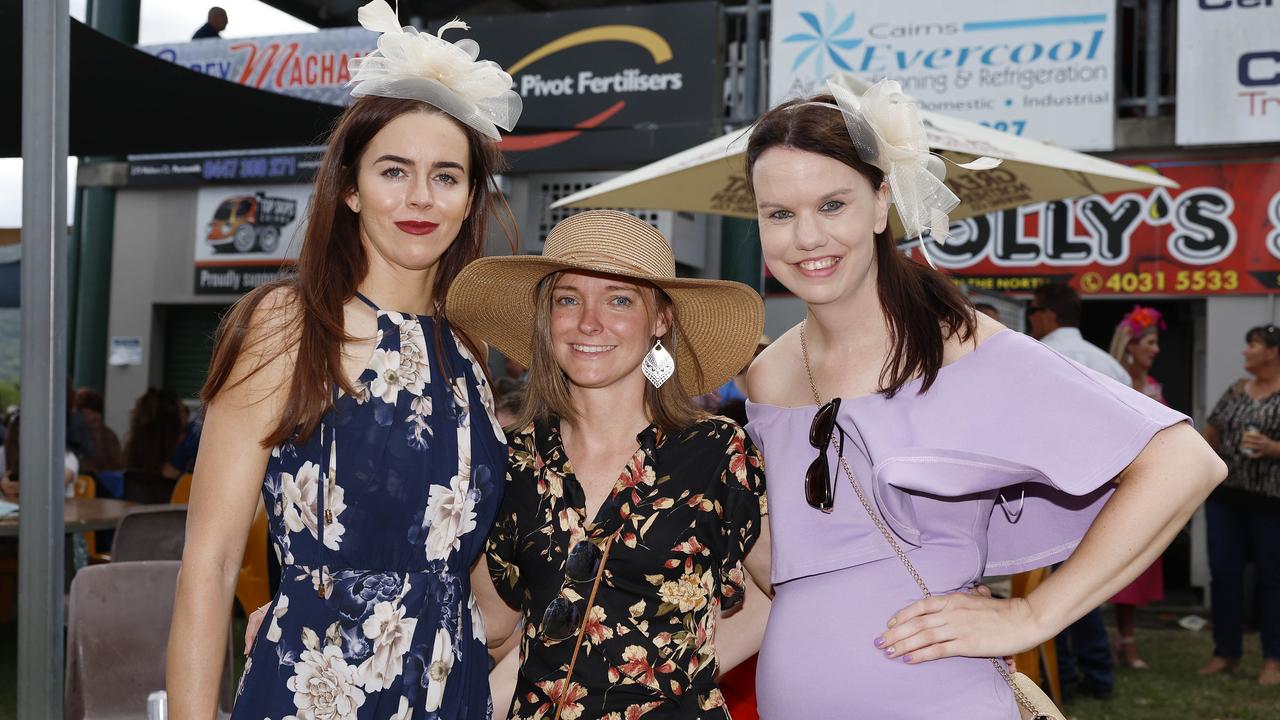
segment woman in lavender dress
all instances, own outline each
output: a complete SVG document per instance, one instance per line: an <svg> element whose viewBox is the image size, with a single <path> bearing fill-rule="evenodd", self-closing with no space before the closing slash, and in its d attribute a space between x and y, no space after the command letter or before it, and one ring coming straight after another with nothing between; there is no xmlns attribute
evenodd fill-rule
<svg viewBox="0 0 1280 720"><path fill-rule="evenodd" d="M773 275L807 304L807 317L762 353L748 373L750 433L761 448L770 477L773 605L759 662L758 695L762 718L1018 718L1014 694L989 659L1034 647L1116 592L1151 564L1225 471L1183 416L975 312L944 275L897 252L888 227L891 198L908 234L942 236L955 198L938 179L914 105L890 82L881 82L859 97L840 85L815 100L788 102L765 114L753 131L747 153L747 174L755 195L764 258ZM1026 599L999 600L968 592L982 575L1018 572L1064 560L1065 564ZM902 559L912 564L933 595L926 599Z"/></svg>

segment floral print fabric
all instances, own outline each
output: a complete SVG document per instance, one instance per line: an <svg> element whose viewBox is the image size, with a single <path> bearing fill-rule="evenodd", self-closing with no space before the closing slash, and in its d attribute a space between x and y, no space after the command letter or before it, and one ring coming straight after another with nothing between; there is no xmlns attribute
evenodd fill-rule
<svg viewBox="0 0 1280 720"><path fill-rule="evenodd" d="M432 319L378 310L378 344L351 397L341 394L320 428L305 442L288 443L272 450L263 491L272 543L282 563L281 585L246 663L233 718L320 720L422 720L487 718L491 713L483 623L471 593L468 575L499 505L503 489L504 439L492 413L492 398L481 368L450 332L442 332L444 362L436 351Z"/></svg>
<svg viewBox="0 0 1280 720"><path fill-rule="evenodd" d="M558 421L537 422L511 437L506 493L486 549L495 586L509 604L524 611L520 669L510 718L551 719L558 699L568 695L562 718L634 720L644 716L667 718L728 718L714 679L717 671L713 638L718 615L742 602L746 580L742 562L758 537L766 504L761 458L741 428L723 418L711 418L671 436L652 426L638 436L639 448L591 523L586 516L585 496L561 445ZM571 547L587 538L599 542L614 536L596 601L588 611L584 639L569 687L564 680L577 632L560 642L544 639L539 630L546 607L563 590L571 600L587 594L591 583L565 583L564 563Z"/></svg>

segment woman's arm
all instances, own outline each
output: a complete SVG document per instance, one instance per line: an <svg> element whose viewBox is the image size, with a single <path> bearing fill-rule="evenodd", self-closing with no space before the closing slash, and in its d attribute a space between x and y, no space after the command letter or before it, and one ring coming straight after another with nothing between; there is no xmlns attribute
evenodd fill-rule
<svg viewBox="0 0 1280 720"><path fill-rule="evenodd" d="M754 572L748 569L748 574L752 576L752 581L745 583L746 590L742 605L728 615L721 616L716 623L715 644L719 674L727 673L759 651L770 611L771 600L761 589L759 582L754 580Z"/></svg>
<svg viewBox="0 0 1280 720"><path fill-rule="evenodd" d="M472 591L480 608L481 614L484 619L487 645L492 650L504 646L513 635L520 616L518 611L509 607L499 594L493 582L489 571L487 554L482 554L473 567L471 574ZM500 658L498 653L490 653Z"/></svg>
<svg viewBox="0 0 1280 720"><path fill-rule="evenodd" d="M508 717L514 695L520 661L518 652L506 654L489 674L489 680L493 709L492 717L496 719Z"/></svg>
<svg viewBox="0 0 1280 720"><path fill-rule="evenodd" d="M1202 436L1211 449L1213 449L1215 452L1220 450L1221 442L1221 432L1219 428L1211 424L1206 424L1202 432Z"/></svg>
<svg viewBox="0 0 1280 720"><path fill-rule="evenodd" d="M1135 460L1117 478L1118 486L1071 557L1026 599L998 600L960 593L935 596L914 603L891 618L883 637L872 639L891 658L916 663L950 656L995 657L1013 654L1038 645L1126 586L1155 560L1213 488L1226 477L1226 467L1189 424L1180 423L1157 433Z"/></svg>
<svg viewBox="0 0 1280 720"><path fill-rule="evenodd" d="M226 387L209 403L190 497L182 566L179 576L168 648L166 678L170 716L176 720L202 720L215 717L233 597L248 533L260 496L270 451L259 442L279 420L295 353L278 351L275 339L283 328L284 306L280 298L267 297L254 315L256 323ZM249 373L261 364L260 372Z"/></svg>

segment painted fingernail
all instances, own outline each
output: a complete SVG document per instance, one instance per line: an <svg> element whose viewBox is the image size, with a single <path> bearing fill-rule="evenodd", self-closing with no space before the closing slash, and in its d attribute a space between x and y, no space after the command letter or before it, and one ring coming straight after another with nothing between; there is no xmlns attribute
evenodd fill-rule
<svg viewBox="0 0 1280 720"><path fill-rule="evenodd" d="M884 649L884 653L886 657L890 658L894 657L895 649L892 645L891 647Z"/></svg>
<svg viewBox="0 0 1280 720"><path fill-rule="evenodd" d="M884 646L885 642L884 637L877 637L874 641L875 646L879 648Z"/></svg>
<svg viewBox="0 0 1280 720"><path fill-rule="evenodd" d="M887 625L889 628L893 628L897 623L896 618L892 618L888 621Z"/></svg>
<svg viewBox="0 0 1280 720"><path fill-rule="evenodd" d="M902 657L902 661L905 663L909 663L913 660L911 655L907 655Z"/></svg>

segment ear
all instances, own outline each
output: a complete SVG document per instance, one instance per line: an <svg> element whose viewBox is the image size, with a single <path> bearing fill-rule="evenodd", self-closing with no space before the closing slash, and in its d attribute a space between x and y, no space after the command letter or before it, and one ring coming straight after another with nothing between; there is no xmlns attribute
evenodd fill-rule
<svg viewBox="0 0 1280 720"><path fill-rule="evenodd" d="M670 329L672 324L672 311L670 305L659 312L656 319L654 334L658 337L665 336Z"/></svg>
<svg viewBox="0 0 1280 720"><path fill-rule="evenodd" d="M883 181L880 186L876 191L875 214L875 232L878 234L884 231L887 226L889 215L889 189L887 181Z"/></svg>
<svg viewBox="0 0 1280 720"><path fill-rule="evenodd" d="M347 205L352 212L356 214L360 214L360 201L358 189L353 189L344 199Z"/></svg>

